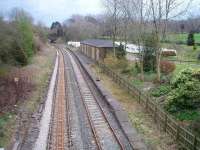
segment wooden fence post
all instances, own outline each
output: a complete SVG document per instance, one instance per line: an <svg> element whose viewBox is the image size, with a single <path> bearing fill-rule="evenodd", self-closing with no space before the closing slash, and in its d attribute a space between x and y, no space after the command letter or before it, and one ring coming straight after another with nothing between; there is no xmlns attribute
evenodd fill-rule
<svg viewBox="0 0 200 150"><path fill-rule="evenodd" d="M178 141L179 140L180 128L179 124L177 122L176 126L177 130L176 128L176 140Z"/></svg>
<svg viewBox="0 0 200 150"><path fill-rule="evenodd" d="M146 109L148 112L148 104L149 100L150 99L146 98Z"/></svg>
<svg viewBox="0 0 200 150"><path fill-rule="evenodd" d="M130 93L130 88L128 83L127 86L128 93Z"/></svg>
<svg viewBox="0 0 200 150"><path fill-rule="evenodd" d="M139 104L141 101L141 92L139 90Z"/></svg>
<svg viewBox="0 0 200 150"><path fill-rule="evenodd" d="M197 137L195 135L193 145L193 150L196 150L197 142Z"/></svg>
<svg viewBox="0 0 200 150"><path fill-rule="evenodd" d="M156 120L157 113L157 106L155 104L154 116L154 120L156 123L157 119Z"/></svg>
<svg viewBox="0 0 200 150"><path fill-rule="evenodd" d="M166 113L165 114L164 127L164 132L167 132L167 127L168 117Z"/></svg>

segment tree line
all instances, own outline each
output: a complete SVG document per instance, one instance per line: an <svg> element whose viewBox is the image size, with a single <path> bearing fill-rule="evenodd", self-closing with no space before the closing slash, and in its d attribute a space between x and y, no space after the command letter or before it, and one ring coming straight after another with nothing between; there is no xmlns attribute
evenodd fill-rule
<svg viewBox="0 0 200 150"><path fill-rule="evenodd" d="M99 38L110 39L114 42L117 41L121 41L125 42L125 46L126 48L126 43L131 42L136 44L139 46L141 75L141 79L143 80L145 55L143 48L151 46L153 51L152 53L155 57L155 61L155 65L154 69L157 73L157 80L160 81L161 73L160 69L161 53L161 49L163 42L167 40L167 33L171 32L175 32L179 33L184 32L189 32L189 30L194 29L193 25L197 22L194 17L190 17L187 19L182 20L177 18L181 16L186 15L192 3L192 0L161 0L107 0L102 0L104 5L106 9L106 13L102 15L94 16L88 16L74 15L63 23L63 27L64 35L66 41L73 40L79 41L88 38ZM114 45L113 52L114 56L116 56L116 51ZM198 31L198 27L196 27L194 31ZM149 44L148 40L152 42Z"/></svg>

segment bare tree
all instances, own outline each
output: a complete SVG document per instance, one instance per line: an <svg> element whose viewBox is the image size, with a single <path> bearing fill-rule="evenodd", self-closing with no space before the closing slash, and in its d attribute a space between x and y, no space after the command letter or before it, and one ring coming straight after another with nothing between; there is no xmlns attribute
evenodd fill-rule
<svg viewBox="0 0 200 150"><path fill-rule="evenodd" d="M63 23L64 25L65 39L68 40L82 40L88 38L94 38L98 36L99 34L99 25L98 21L95 17L89 16L84 17L84 16L77 15L73 15L72 17Z"/></svg>
<svg viewBox="0 0 200 150"><path fill-rule="evenodd" d="M148 5L146 5L148 2L148 0L124 0L122 3L124 16L126 20L125 20L126 25L130 24L131 28L131 30L134 30L134 41L138 46L140 60L141 78L142 82L144 80L144 76L143 61L143 52L142 48L143 42L143 38L147 28L146 27L147 21L148 23L149 10ZM125 26L125 30L127 30L127 26ZM128 40L132 40L133 37L132 37Z"/></svg>
<svg viewBox="0 0 200 150"><path fill-rule="evenodd" d="M123 14L127 15L128 17L127 18L131 21L132 25L135 28L132 30L136 30L134 36L135 36L137 45L138 45L140 57L141 78L142 80L144 79L143 74L143 51L141 48L143 44L143 38L145 34L149 32L154 34L155 38L155 40L159 43L157 43L155 48L156 52L156 60L157 80L160 81L160 68L161 50L162 52L161 45L161 40L163 40L166 38L166 34L168 26L167 26L170 20L185 14L187 11L192 1L193 0L125 0L121 1L121 7Z"/></svg>
<svg viewBox="0 0 200 150"><path fill-rule="evenodd" d="M114 57L116 57L116 49L115 44L117 36L118 29L119 25L119 17L121 12L120 5L120 0L104 0L105 3L104 3L107 9L107 12L111 19L112 32L112 36L113 46Z"/></svg>
<svg viewBox="0 0 200 150"><path fill-rule="evenodd" d="M187 1L173 0L150 0L151 16L153 27L153 32L155 33L156 39L158 43L156 49L156 60L157 76L157 80L160 81L161 74L160 71L161 49L161 42L160 42L162 39L163 38L167 37L165 36L167 28L167 24L170 18L171 19L177 17L184 14L187 10L188 9L190 4L193 1L191 0Z"/></svg>

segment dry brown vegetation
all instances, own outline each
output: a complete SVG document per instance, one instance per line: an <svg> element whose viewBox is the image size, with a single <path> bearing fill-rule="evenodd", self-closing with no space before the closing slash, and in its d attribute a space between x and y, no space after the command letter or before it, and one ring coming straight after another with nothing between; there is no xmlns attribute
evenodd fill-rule
<svg viewBox="0 0 200 150"><path fill-rule="evenodd" d="M30 93L34 88L34 84L32 81L32 77L33 73L32 72L33 70L16 68L10 72L6 77L0 77L0 86L1 84L0 93L0 105L1 111L5 108L9 106L9 107L14 105L20 100L22 100L27 99L30 94Z"/></svg>
<svg viewBox="0 0 200 150"><path fill-rule="evenodd" d="M0 147L7 147L11 141L12 136L15 130L17 122L30 119L31 118L27 118L32 114L38 109L39 105L45 98L45 96L48 85L49 78L52 71L52 67L54 63L55 53L55 49L49 45L43 45L41 50L37 52L37 53L32 59L30 64L24 67L19 68L15 67L10 67L10 71L6 70L6 73L0 76L0 83L4 83L0 85L0 109L1 107L0 116ZM20 132L22 132L28 128L28 124L20 129L16 129ZM18 79L18 84L15 83Z"/></svg>

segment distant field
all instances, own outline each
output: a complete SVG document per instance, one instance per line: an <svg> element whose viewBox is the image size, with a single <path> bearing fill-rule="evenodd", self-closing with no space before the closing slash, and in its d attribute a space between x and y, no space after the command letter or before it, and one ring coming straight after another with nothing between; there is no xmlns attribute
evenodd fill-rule
<svg viewBox="0 0 200 150"><path fill-rule="evenodd" d="M167 39L169 40L167 41L173 42L177 42L186 43L187 41L188 33L178 34L174 34L176 33L172 34L168 34ZM195 41L195 42L200 44L200 33L196 33L195 35L194 33Z"/></svg>

